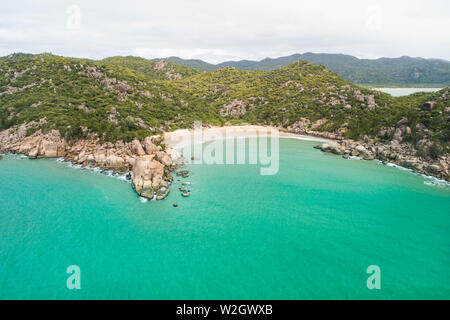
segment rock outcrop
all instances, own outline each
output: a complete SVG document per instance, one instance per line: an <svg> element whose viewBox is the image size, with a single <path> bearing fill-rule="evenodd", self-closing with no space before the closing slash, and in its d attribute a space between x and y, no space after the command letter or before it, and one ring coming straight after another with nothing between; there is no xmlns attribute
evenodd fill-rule
<svg viewBox="0 0 450 320"><path fill-rule="evenodd" d="M158 161L154 160L154 156L146 155L140 157L136 160L132 170L132 183L133 187L139 195L152 200L156 193L160 188L163 181L164 173L164 166ZM163 187L167 188L169 185Z"/></svg>
<svg viewBox="0 0 450 320"><path fill-rule="evenodd" d="M68 144L56 129L44 134L40 129L27 137L27 132L41 124L36 122L16 127L0 132L0 153L14 153L26 155L30 158L49 158L62 157L66 160L78 165L94 167L98 167L104 170L111 170L119 174L127 174L131 173L129 177L132 181L132 186L140 196L150 199L162 200L169 194L170 190L169 186L173 179L170 173L183 163L179 152L169 148L165 151L154 143L157 137L147 137L142 142L136 139L128 143L121 141L114 143L102 143L94 134Z"/></svg>
<svg viewBox="0 0 450 320"><path fill-rule="evenodd" d="M409 143L404 143L400 144L398 140L393 140L389 143L380 143L366 137L365 141L342 140L334 142L330 142L314 147L325 152L333 153L348 158L352 156L360 157L365 160L369 160L378 159L384 163L394 163L400 166L411 169L417 173L436 177L443 180L450 181L450 155L446 154L433 159L429 157L420 156L420 151L430 147L431 142L427 140L419 140L417 149Z"/></svg>
<svg viewBox="0 0 450 320"><path fill-rule="evenodd" d="M311 123L309 119L304 118L294 123L286 128L287 129L280 128L280 131L285 131L291 133L321 137L328 139L337 140L343 140L343 134L345 133L345 129L341 129L334 132L322 131L319 130L321 125L325 123L323 120L316 121L315 123Z"/></svg>

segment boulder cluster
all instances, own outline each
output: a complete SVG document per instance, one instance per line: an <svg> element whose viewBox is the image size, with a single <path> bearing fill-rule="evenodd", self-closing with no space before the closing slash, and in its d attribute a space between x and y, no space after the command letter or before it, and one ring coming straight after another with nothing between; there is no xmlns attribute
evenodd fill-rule
<svg viewBox="0 0 450 320"><path fill-rule="evenodd" d="M157 143L161 138L157 136L146 137L142 142L136 139L131 142L101 143L97 137L93 136L68 144L58 131L53 130L44 134L40 129L26 137L27 126L22 126L0 132L0 153L14 153L26 155L30 158L51 158L62 157L66 160L81 166L98 167L104 170L111 170L119 174L127 174L132 182L132 186L139 195L146 198L160 200L166 198L170 191L169 186L173 179L171 174L182 162L181 154L175 150L169 148L164 151Z"/></svg>
<svg viewBox="0 0 450 320"><path fill-rule="evenodd" d="M417 173L436 177L450 182L450 156L447 154L437 157L436 159L426 158L417 155L417 150L410 145L404 144L400 144L396 141L392 141L388 144L378 143L371 139L367 139L364 141L342 140L325 143L317 146L315 148L348 158L352 156L359 157L365 160L369 160L378 159L384 163L394 163L400 166L411 169Z"/></svg>
<svg viewBox="0 0 450 320"><path fill-rule="evenodd" d="M179 189L183 197L189 197L191 192L191 191L186 188L190 185L190 182L182 182L182 186ZM184 178L190 177L189 176L189 172L186 170L182 170L178 172L177 171L177 176L181 176Z"/></svg>

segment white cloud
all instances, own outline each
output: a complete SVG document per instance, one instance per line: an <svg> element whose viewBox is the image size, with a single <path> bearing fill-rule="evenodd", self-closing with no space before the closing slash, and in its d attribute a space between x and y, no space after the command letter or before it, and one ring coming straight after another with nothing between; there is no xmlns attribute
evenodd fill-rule
<svg viewBox="0 0 450 320"><path fill-rule="evenodd" d="M212 63L230 59L261 59L267 56L273 57L309 51L318 52L341 52L362 57L397 56L407 55L450 59L450 38L447 33L450 28L450 2L446 0L374 0L370 1L350 0L335 1L331 0L300 1L296 0L230 0L226 2L215 0L171 0L159 1L130 0L125 2L117 0L69 0L42 1L18 0L3 3L0 13L0 53L5 54L19 51L36 53L46 51L72 56L86 56L97 58L115 55L138 55L151 58L155 57L176 56L202 59ZM67 10L72 5L80 7L79 28L66 28L73 17Z"/></svg>

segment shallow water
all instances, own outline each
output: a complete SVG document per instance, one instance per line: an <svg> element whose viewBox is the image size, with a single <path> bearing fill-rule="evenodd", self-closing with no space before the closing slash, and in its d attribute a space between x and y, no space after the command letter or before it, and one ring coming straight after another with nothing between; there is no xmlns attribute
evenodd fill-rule
<svg viewBox="0 0 450 320"><path fill-rule="evenodd" d="M276 176L261 176L258 166L244 165L190 165L191 177L181 180L190 182L191 198L182 198L178 189L182 184L177 176L167 200L140 202L129 182L91 170L69 168L67 164L52 160L31 160L9 155L0 160L0 299L102 299L107 298L142 299L359 299L450 298L450 188L447 184L373 161L347 160L312 148L317 142L282 139L280 143L280 170ZM67 290L66 284L68 265L78 265L81 269L81 290ZM368 265L378 265L381 270L381 290L367 290ZM178 208L171 207L176 201Z"/></svg>

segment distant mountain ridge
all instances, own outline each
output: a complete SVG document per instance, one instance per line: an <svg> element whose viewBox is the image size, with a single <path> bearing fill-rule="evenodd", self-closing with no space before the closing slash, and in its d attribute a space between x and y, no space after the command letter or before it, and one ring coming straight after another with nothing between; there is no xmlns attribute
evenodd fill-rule
<svg viewBox="0 0 450 320"><path fill-rule="evenodd" d="M439 59L414 58L405 56L397 58L362 59L349 55L339 54L307 53L302 54L294 54L289 56L277 58L266 58L260 61L243 60L239 61L228 61L216 65L205 62L201 60L187 60L177 57L171 57L157 60L167 60L177 64L191 67L204 71L212 71L222 67L233 67L244 70L271 70L283 67L299 60L305 60L311 63L323 65L347 80L357 84L372 86L392 86L405 87L409 86L420 87L444 87L450 85L450 61Z"/></svg>

